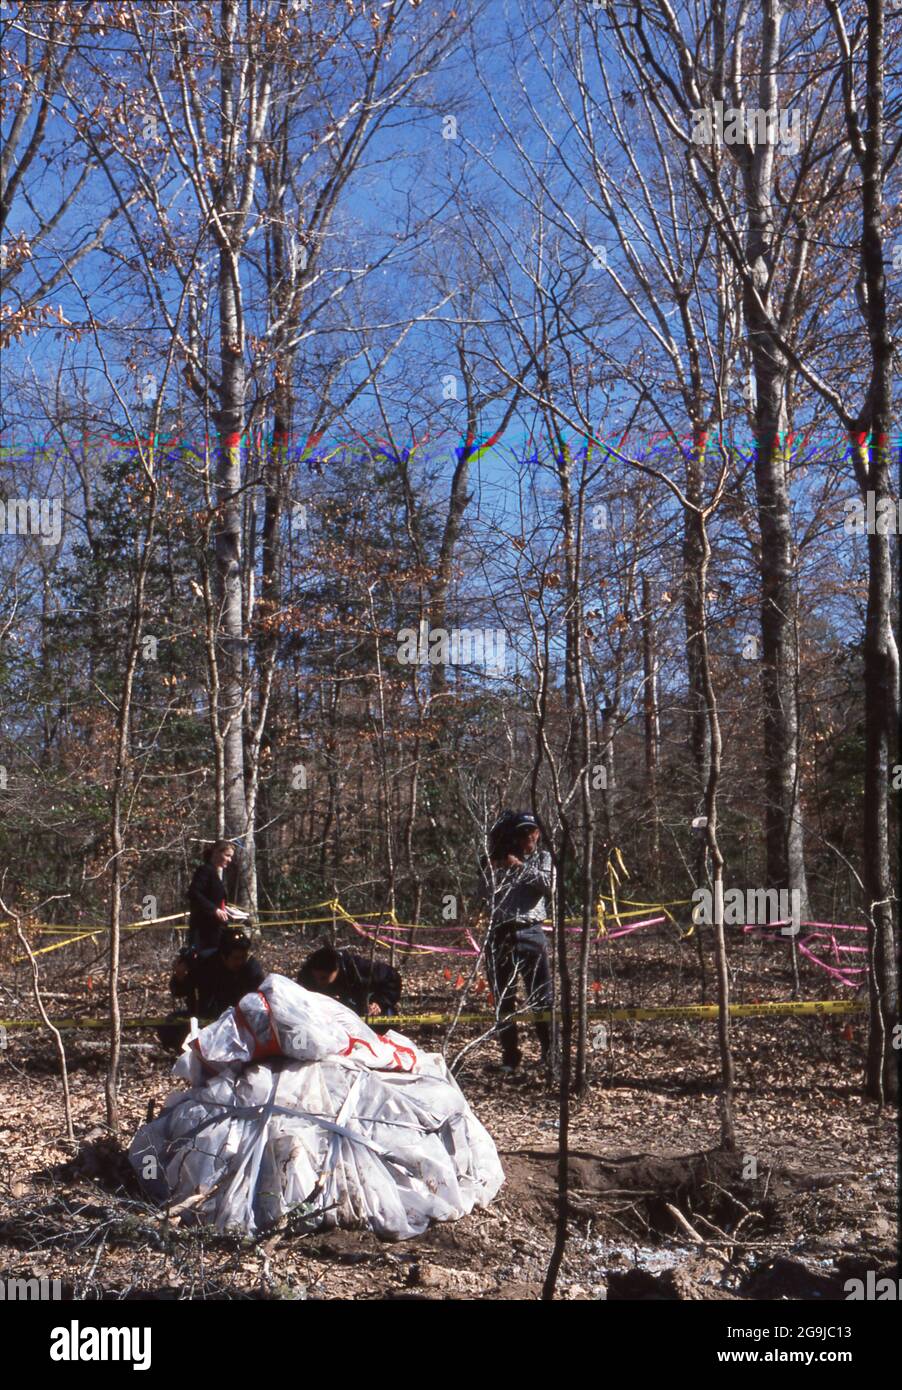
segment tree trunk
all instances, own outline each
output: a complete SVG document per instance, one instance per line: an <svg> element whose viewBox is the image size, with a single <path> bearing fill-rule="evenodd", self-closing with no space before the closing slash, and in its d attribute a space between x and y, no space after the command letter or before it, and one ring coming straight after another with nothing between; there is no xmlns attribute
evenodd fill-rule
<svg viewBox="0 0 902 1390"><path fill-rule="evenodd" d="M721 1147L732 1152L736 1147L734 1111L734 1067L731 1045L731 1022L729 1010L729 979L724 929L723 871L724 863L717 837L717 800L721 768L722 742L718 710L711 670L708 644L706 610L703 605L703 620L700 635L700 659L705 691L709 744L709 773L705 797L706 839L711 861L714 914L715 963L718 1006L718 1038L721 1066ZM705 517L701 514L701 533L703 545L703 559L700 573L701 591L705 593L711 552Z"/></svg>
<svg viewBox="0 0 902 1390"><path fill-rule="evenodd" d="M249 902L249 886L253 878L254 842L247 816L244 756L244 660L246 640L242 586L241 509L241 442L244 429L245 389L244 330L238 257L232 241L220 239L218 269L220 386L218 418L219 442L216 483L217 524L215 538L216 569L217 643L219 651L219 722L223 739L225 836L236 842L238 865L238 897L243 906ZM227 214L226 226L234 239L234 212L238 197L234 155L236 140L235 123L241 118L235 108L233 43L237 19L236 0L222 0L223 51L220 86L221 191L220 210Z"/></svg>
<svg viewBox="0 0 902 1390"><path fill-rule="evenodd" d="M649 818L652 881L657 885L660 866L659 816L657 782L659 730L658 725L657 681L657 662L651 598L651 588L647 575L642 578L643 689L644 732L647 813Z"/></svg>
<svg viewBox="0 0 902 1390"><path fill-rule="evenodd" d="M144 469L149 493L147 517L137 569L125 669L122 684L116 730L116 758L111 795L110 828L112 859L110 898L110 941L108 996L110 1015L110 1039L105 1091L107 1125L112 1133L119 1131L119 1106L118 1085L121 1048L121 1015L119 1003L119 982L121 927L122 868L125 845L123 831L123 808L126 802L130 743L131 704L144 616L146 578L152 550L156 516L157 490L152 463Z"/></svg>
<svg viewBox="0 0 902 1390"><path fill-rule="evenodd" d="M542 1292L543 1301L553 1300L567 1237L569 1178L569 1137L571 1062L573 1034L572 995L564 923L566 912L565 881L570 855L570 829L568 821L564 817L559 850L555 858L557 897L554 926L560 992L561 1050L559 1093L558 1163L557 1176L557 1207L554 1242Z"/></svg>
<svg viewBox="0 0 902 1390"><path fill-rule="evenodd" d="M767 887L800 891L801 917L808 916L808 906L800 791L799 730L796 678L797 661L795 575L786 461L775 420L774 407L779 392L769 361L763 371L768 380L758 389L771 400L759 410L755 472L761 540L762 630L761 676L763 699L766 863Z"/></svg>
<svg viewBox="0 0 902 1390"><path fill-rule="evenodd" d="M795 566L786 457L783 445L786 423L787 361L769 328L777 250L773 210L774 144L766 141L742 152L742 169L748 220L744 251L753 284L744 281L744 319L755 376L755 474L761 546L762 691L764 710L764 760L767 887L799 891L803 918L808 912L800 789L799 730L796 684ZM777 109L782 7L779 0L763 0L761 54L759 72L759 105L763 110Z"/></svg>
<svg viewBox="0 0 902 1390"><path fill-rule="evenodd" d="M867 1093L880 1102L899 1099L899 1053L894 1048L894 1031L898 1022L898 985L894 933L895 880L892 870L890 808L890 770L899 736L899 657L893 629L893 569L890 536L875 534L868 536L869 581L864 655L866 740L864 802L864 881L868 901L870 1014L866 1082ZM867 0L867 127L862 172L862 215L861 270L866 290L866 311L873 366L869 391L872 443L870 468L855 470L875 497L875 517L882 499L892 499L889 440L892 425L893 347L887 312L882 229L884 122L884 0Z"/></svg>
<svg viewBox="0 0 902 1390"><path fill-rule="evenodd" d="M704 683L700 667L699 645L703 619L702 607L703 597L699 584L699 577L703 547L700 532L700 519L697 511L685 507L683 514L683 544L682 548L683 604L688 695L690 767L691 785L688 799L691 819L697 812L708 780L708 747ZM686 496L695 509L700 507L702 498L702 461L694 450L687 471Z"/></svg>

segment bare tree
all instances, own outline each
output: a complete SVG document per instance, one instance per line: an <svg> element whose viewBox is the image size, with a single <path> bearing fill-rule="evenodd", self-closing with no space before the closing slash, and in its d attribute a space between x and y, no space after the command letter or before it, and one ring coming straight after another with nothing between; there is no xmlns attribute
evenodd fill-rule
<svg viewBox="0 0 902 1390"><path fill-rule="evenodd" d="M5 6L0 21L0 51L4 86L3 135L0 151L0 291L5 299L0 314L0 345L53 321L63 321L61 309L54 310L47 301L52 292L65 285L73 270L102 244L121 211L117 206L98 220L87 237L65 230L81 194L88 188L96 167L92 161L78 158L79 137L67 128L63 117L65 81L89 47L102 15L92 0L78 0L63 7L50 2ZM50 164L59 183L49 200L43 186L42 164ZM10 223L15 208L18 225ZM60 252L55 241L62 240L64 249ZM70 164L76 173L65 177Z"/></svg>
<svg viewBox="0 0 902 1390"><path fill-rule="evenodd" d="M762 625L766 710L766 768L770 768L769 864L785 861L786 875L771 875L772 881L804 887L799 796L794 587L784 434L790 368L833 408L852 437L856 478L863 493L890 494L884 442L889 436L892 349L886 300L881 217L884 181L900 155L898 140L884 158L884 13L881 4L867 6L864 130L854 80L853 50L838 6L828 7L840 50L839 63L805 91L807 138L799 141L798 172L787 194L777 179L773 122L777 116L785 43L781 33L785 16L780 0L760 0L760 31L754 38L760 115L772 123L761 140L746 127L741 139L727 145L742 177L744 232L729 182L724 184L720 135L697 124L718 102L745 113L743 55L749 51L748 5L715 7L710 32L712 51L704 70L671 7L639 4L632 21L613 23L618 43L635 76L652 71L662 86L650 87L659 113L686 148L687 164L700 205L714 209L714 225L742 280L744 320L756 381L756 465L764 581ZM867 721L865 862L873 962L868 1088L875 1096L898 1084L887 1024L897 1013L889 843L888 770L898 722L898 655L890 618L891 566L887 539L869 535L869 595L865 637ZM798 325L812 258L814 228L828 215L833 199L849 197L849 176L857 164L861 172L861 232L857 298L867 324L872 357L864 405L857 413L844 403L849 362L830 362L818 321L818 338L800 337ZM831 107L833 83L838 76L844 93L845 139L838 139ZM818 24L793 18L800 42L808 47L819 43ZM873 440L870 460L863 451L869 432ZM830 385L828 372L836 371L837 386ZM676 102L678 121L666 100Z"/></svg>
<svg viewBox="0 0 902 1390"><path fill-rule="evenodd" d="M894 1032L898 1023L898 985L894 927L896 898L891 849L891 769L899 735L899 655L893 627L893 562L890 535L875 531L867 536L869 582L864 651L866 745L864 799L864 877L869 928L870 1018L866 1080L868 1094L882 1102L899 1098L898 1052L894 1050ZM863 501L872 495L875 509L893 501L890 439L892 420L893 363L896 350L891 334L884 260L885 242L882 220L887 174L902 149L899 137L886 157L885 32L885 0L868 0L865 33L864 125L856 91L854 53L838 0L827 0L842 55L842 85L848 142L860 172L861 235L860 240L859 301L870 345L871 370L864 402L854 419L844 412L844 422L851 433L856 477ZM897 117L900 103L897 93L893 106Z"/></svg>

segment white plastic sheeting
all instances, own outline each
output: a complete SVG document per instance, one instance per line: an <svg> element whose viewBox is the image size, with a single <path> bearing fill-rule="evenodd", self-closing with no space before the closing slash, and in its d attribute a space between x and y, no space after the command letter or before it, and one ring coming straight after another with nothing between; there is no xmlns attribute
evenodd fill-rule
<svg viewBox="0 0 902 1390"><path fill-rule="evenodd" d="M191 1082L191 1090L171 1093L160 1115L137 1131L129 1157L150 1195L184 1215L223 1229L255 1235L304 1202L321 1214L315 1224L369 1227L385 1239L405 1239L423 1232L431 1221L454 1220L491 1201L505 1180L493 1141L472 1112L440 1055L420 1052L408 1039L390 1030L380 1038L350 1010L279 975L269 975L260 988L199 1033L176 1063L173 1074Z"/></svg>

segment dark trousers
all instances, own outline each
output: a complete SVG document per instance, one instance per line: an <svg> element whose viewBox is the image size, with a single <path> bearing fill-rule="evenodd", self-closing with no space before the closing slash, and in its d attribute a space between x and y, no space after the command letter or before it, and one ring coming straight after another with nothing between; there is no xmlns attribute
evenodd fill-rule
<svg viewBox="0 0 902 1390"><path fill-rule="evenodd" d="M221 937L222 924L215 918L211 921L194 918L189 920L188 941L188 947L202 955L212 955L218 949Z"/></svg>
<svg viewBox="0 0 902 1390"><path fill-rule="evenodd" d="M546 941L541 927L511 923L492 928L486 954L487 972L499 1022L498 1029L504 1064L516 1066L520 1061L517 1026L511 1017L516 1009L517 978L522 979L526 992L526 1007L537 1010L550 1010L554 1001ZM549 1056L551 1042L551 1025L548 1021L534 1024L544 1061Z"/></svg>

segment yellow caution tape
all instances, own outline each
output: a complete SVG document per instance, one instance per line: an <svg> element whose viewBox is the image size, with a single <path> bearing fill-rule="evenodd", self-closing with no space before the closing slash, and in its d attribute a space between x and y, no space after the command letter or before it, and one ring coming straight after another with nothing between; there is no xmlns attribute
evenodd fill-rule
<svg viewBox="0 0 902 1390"><path fill-rule="evenodd" d="M619 912L619 916L624 919L635 917L640 917L646 914L649 909L644 907L628 911L624 911L621 905ZM666 910L660 905L655 905L657 911L662 911ZM599 901L601 905L605 904L603 896ZM581 921L581 919L565 919L569 921ZM620 899L621 904L625 901Z"/></svg>
<svg viewBox="0 0 902 1390"><path fill-rule="evenodd" d="M260 917L264 916L281 915L284 909L260 909L256 915ZM332 900L326 900L309 905L310 909L325 908L331 908L332 904ZM322 921L328 919L318 919Z"/></svg>
<svg viewBox="0 0 902 1390"><path fill-rule="evenodd" d="M97 932L110 930L108 923L98 926L90 926L84 923L43 925L45 924L28 923L29 930L37 934L63 934L67 932L89 931L91 935ZM164 917L142 919L120 924L120 930L141 930L151 926L158 926L187 917L187 912L183 911ZM1 922L0 927L6 927L13 926L13 922Z"/></svg>
<svg viewBox="0 0 902 1390"><path fill-rule="evenodd" d="M606 871L610 890L609 899L611 903L611 913L617 926L622 926L621 915L617 900L617 891L622 881L617 865L626 880L630 877L620 850L615 846L609 852L606 865Z"/></svg>
<svg viewBox="0 0 902 1390"><path fill-rule="evenodd" d="M619 900L621 904L642 909L662 909L668 906L678 906L689 905L692 900L668 900L666 902L646 902L621 897ZM601 897L609 901L612 900L610 894L600 894Z"/></svg>
<svg viewBox="0 0 902 1390"><path fill-rule="evenodd" d="M261 909L255 915L260 930L324 924L340 917L350 923L362 922L372 926L374 918L386 918L394 926L404 929L429 931L430 923L400 923L394 910L376 909L357 912L356 918L350 916L337 899L310 904L311 909L327 908L330 914L325 916L296 916L278 909ZM663 913L680 930L667 906L685 906L692 900L674 900L668 903L647 903L631 899L617 898L617 891L622 879L615 862L625 877L630 877L621 852L616 846L610 853L606 867L612 892L608 895L600 894L596 907L596 918L599 936L606 936L605 915L605 900L611 903L611 915L618 926L650 909ZM33 954L42 954L109 931L109 925L92 926L82 923L48 925L30 924L29 930L37 935L69 935L69 939L54 946L41 948ZM188 930L186 919L188 915L186 910L163 917L133 921L121 924L120 931L131 932L166 927L172 931L183 932ZM395 944L397 949L413 954L429 954L409 945ZM564 925L582 925L582 917L564 918ZM387 949L393 944L379 938L377 943ZM683 935L684 939L691 935L694 928L690 927ZM12 922L1 922L0 927L12 926ZM19 957L12 963L17 963L28 957Z"/></svg>
<svg viewBox="0 0 902 1390"><path fill-rule="evenodd" d="M81 932L85 936L109 931L109 924L90 926L86 924L61 924L47 925L28 923L28 930L36 935L62 935L73 932ZM136 931L165 926L187 917L187 910L165 917L142 920L121 924L120 931ZM290 917L258 924L265 929L289 926L319 924L334 921L334 912L327 916L305 917ZM378 910L357 914L366 919L389 915ZM170 931L187 931L187 925L183 920L180 925L167 927ZM14 925L10 922L0 922L0 928ZM316 907L327 906L332 907L331 903L312 905ZM235 922L235 926L241 926L240 922Z"/></svg>
<svg viewBox="0 0 902 1390"><path fill-rule="evenodd" d="M867 1003L863 1000L829 1000L825 1001L778 1001L753 1004L732 1004L727 1007L731 1017L759 1017L789 1015L810 1016L827 1013L855 1013L867 1011ZM713 1020L719 1018L720 1006L715 1004L708 1005L648 1007L592 1010L593 1014L617 1020L696 1019L700 1021Z"/></svg>
<svg viewBox="0 0 902 1390"><path fill-rule="evenodd" d="M403 952L409 955L428 955L436 953L408 944L394 943L384 940L378 936L369 938L385 949L390 951L393 944L396 951ZM344 909L336 899L336 912L353 927L357 930L357 924L354 920ZM390 917L395 916L392 911Z"/></svg>
<svg viewBox="0 0 902 1390"><path fill-rule="evenodd" d="M863 1000L827 1000L823 1001L783 1001L729 1005L730 1017L754 1017L861 1013L867 1010L867 1002ZM635 1021L649 1021L675 1019L715 1020L719 1014L719 1005L695 1005L637 1008L595 1008L588 1011L592 1020ZM399 1015L380 1015L369 1021L377 1027L399 1024L437 1025L454 1021L461 1023L488 1023L497 1021L495 1014L486 1012L459 1015L438 1013ZM51 1020L55 1028L67 1030L109 1028L109 1019L87 1018ZM172 1022L172 1018L122 1019L122 1027L136 1029L153 1027ZM7 1029L45 1027L42 1019L0 1019L0 1027ZM552 1017L551 1010L517 1013L517 1022L549 1021Z"/></svg>
<svg viewBox="0 0 902 1390"><path fill-rule="evenodd" d="M331 915L319 917L297 918L290 917L286 919L282 919L263 922L258 922L259 929L276 929L289 926L317 924L334 921L332 913Z"/></svg>
<svg viewBox="0 0 902 1390"><path fill-rule="evenodd" d="M58 943L32 951L32 955L36 956L55 951L75 942L87 939L95 939L102 929L86 932ZM21 955L13 958L12 964L24 962L29 959L29 955Z"/></svg>

